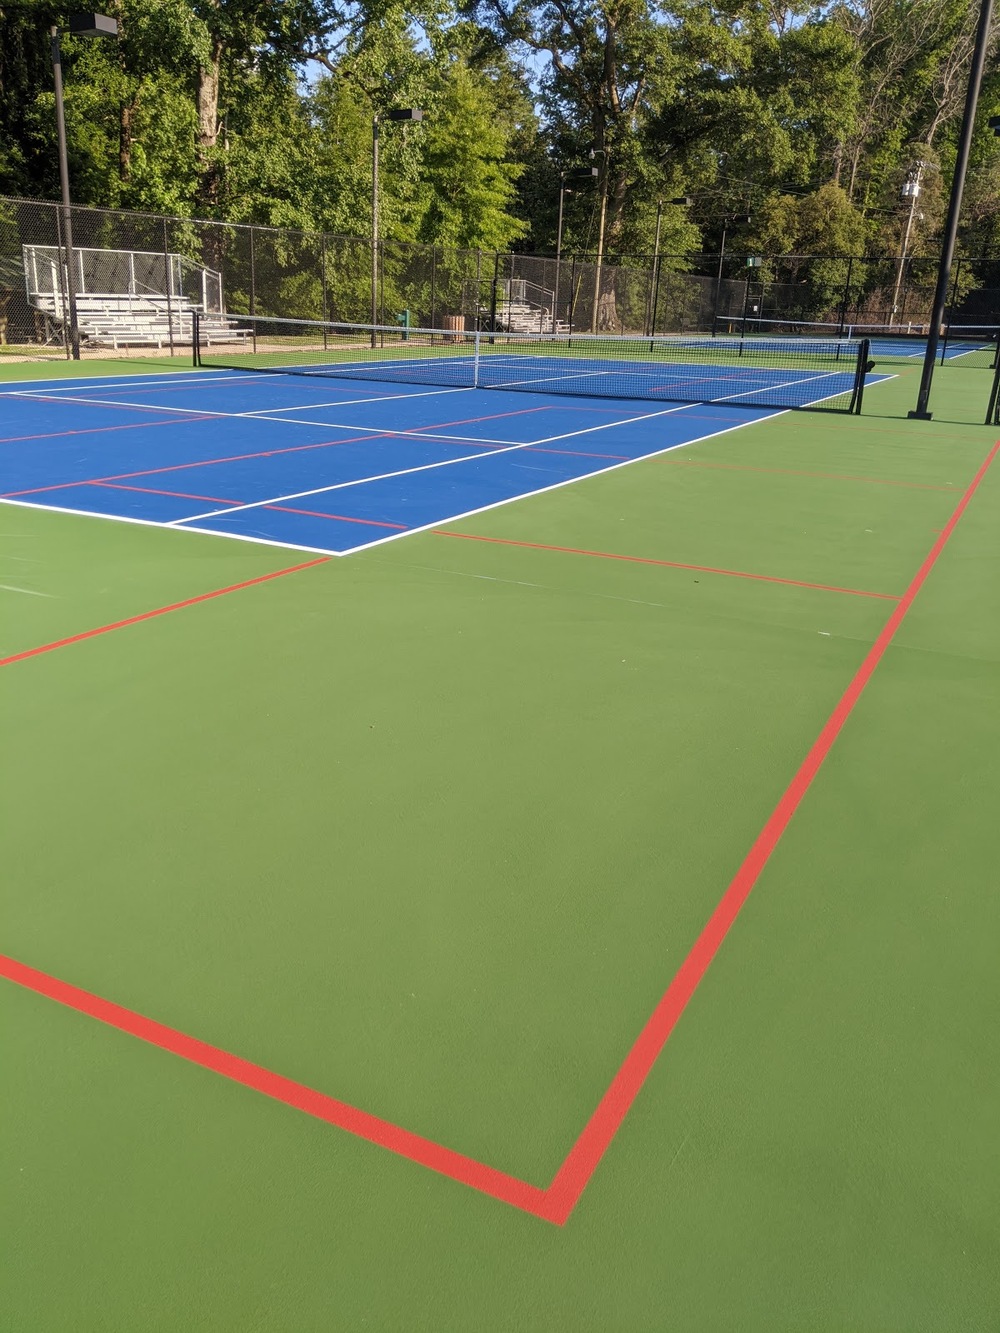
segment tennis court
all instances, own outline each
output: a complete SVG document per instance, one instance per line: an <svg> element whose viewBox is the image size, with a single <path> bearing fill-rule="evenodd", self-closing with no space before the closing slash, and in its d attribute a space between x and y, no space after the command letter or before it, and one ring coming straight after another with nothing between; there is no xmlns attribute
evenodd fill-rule
<svg viewBox="0 0 1000 1333"><path fill-rule="evenodd" d="M452 344L423 346L412 336L376 348L360 343L355 332L333 335L323 326L317 347L303 347L302 326L264 320L267 351L229 353L216 368L188 374L11 385L4 393L8 433L3 497L9 501L344 555L763 419L785 406L850 402L858 372L859 345L839 342L764 347L759 341L693 345L662 340L645 362L623 359L609 339L575 340L599 355L549 354L550 338L509 348L510 339L475 339L474 355ZM322 345L332 335L344 343L339 352ZM142 468L137 463L136 431L142 441ZM282 345L274 346L275 326L281 325Z"/></svg>
<svg viewBox="0 0 1000 1333"><path fill-rule="evenodd" d="M611 385L593 353L532 355L529 385L481 348L408 346L397 381L326 345L294 373L262 334L257 345L206 350L218 363L178 374L152 361L125 374L6 380L0 389L6 860L10 871L2 970L9 1009L9 1192L18 1227L5 1280L13 1328L715 1329L988 1327L997 1307L994 1044L997 694L997 433L981 423L991 373L941 367L932 423L906 421L919 366L864 370L864 415L848 411L858 378L850 363L740 367L678 352Z"/></svg>

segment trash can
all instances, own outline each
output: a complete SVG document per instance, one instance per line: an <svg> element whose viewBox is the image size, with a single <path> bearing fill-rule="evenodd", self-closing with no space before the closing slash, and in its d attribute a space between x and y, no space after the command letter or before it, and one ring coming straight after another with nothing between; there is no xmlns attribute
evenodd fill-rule
<svg viewBox="0 0 1000 1333"><path fill-rule="evenodd" d="M442 317L442 328L451 335L445 340L452 342L462 341L462 339L459 335L464 333L466 325L466 315L446 315Z"/></svg>

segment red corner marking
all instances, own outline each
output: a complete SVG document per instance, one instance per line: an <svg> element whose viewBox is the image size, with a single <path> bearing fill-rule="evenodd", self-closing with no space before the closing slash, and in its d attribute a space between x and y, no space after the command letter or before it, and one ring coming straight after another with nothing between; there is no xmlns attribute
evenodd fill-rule
<svg viewBox="0 0 1000 1333"><path fill-rule="evenodd" d="M542 1189L478 1162L328 1096L4 956L0 955L0 976L387 1149L490 1196L559 1226L565 1223L613 1139L679 1019L691 999L923 585L1000 449L999 440L988 455L799 767L710 918L648 1020L548 1189ZM142 616L89 633L101 633L148 617ZM206 598L201 597L147 615L161 614ZM41 652L77 640L70 639L32 651ZM294 571L282 569L264 579Z"/></svg>
<svg viewBox="0 0 1000 1333"><path fill-rule="evenodd" d="M521 1209L546 1217L547 1203L545 1192L381 1119L95 995L0 954L0 976L257 1091Z"/></svg>

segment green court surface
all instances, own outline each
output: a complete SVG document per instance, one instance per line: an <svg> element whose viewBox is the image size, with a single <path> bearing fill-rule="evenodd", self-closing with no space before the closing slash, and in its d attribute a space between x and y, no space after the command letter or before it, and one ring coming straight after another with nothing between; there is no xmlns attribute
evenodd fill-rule
<svg viewBox="0 0 1000 1333"><path fill-rule="evenodd" d="M0 1328L16 1333L89 1330L482 1330L952 1330L1000 1328L998 1047L1000 880L1000 460L988 467L997 432L981 425L990 375L948 366L936 372L933 423L908 422L918 368L869 389L862 418L791 413L368 551L262 580L310 559L303 553L23 508L0 506L4 956L472 1160L545 1192L731 884L752 889L663 1045L561 1217L519 1206L387 1147L123 1030L15 980L0 980L5 1087Z"/></svg>

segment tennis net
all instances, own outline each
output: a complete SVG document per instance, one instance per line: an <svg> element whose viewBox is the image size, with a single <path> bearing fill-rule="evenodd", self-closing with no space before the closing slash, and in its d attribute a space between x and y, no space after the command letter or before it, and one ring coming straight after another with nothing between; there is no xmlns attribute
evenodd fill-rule
<svg viewBox="0 0 1000 1333"><path fill-rule="evenodd" d="M201 367L315 376L353 381L377 381L623 399L715 403L860 412L866 373L871 367L865 340L740 337L712 337L707 335L639 337L437 330L345 324L254 316L229 317L194 321L194 362Z"/></svg>
<svg viewBox="0 0 1000 1333"><path fill-rule="evenodd" d="M726 317L717 321L716 334L750 338L785 339L792 338L819 339L832 337L850 340L869 339L875 363L918 361L925 355L930 327L928 322L913 321L879 324L782 319ZM938 362L974 368L994 368L996 364L1000 326L962 324L947 321L942 327L938 342Z"/></svg>

